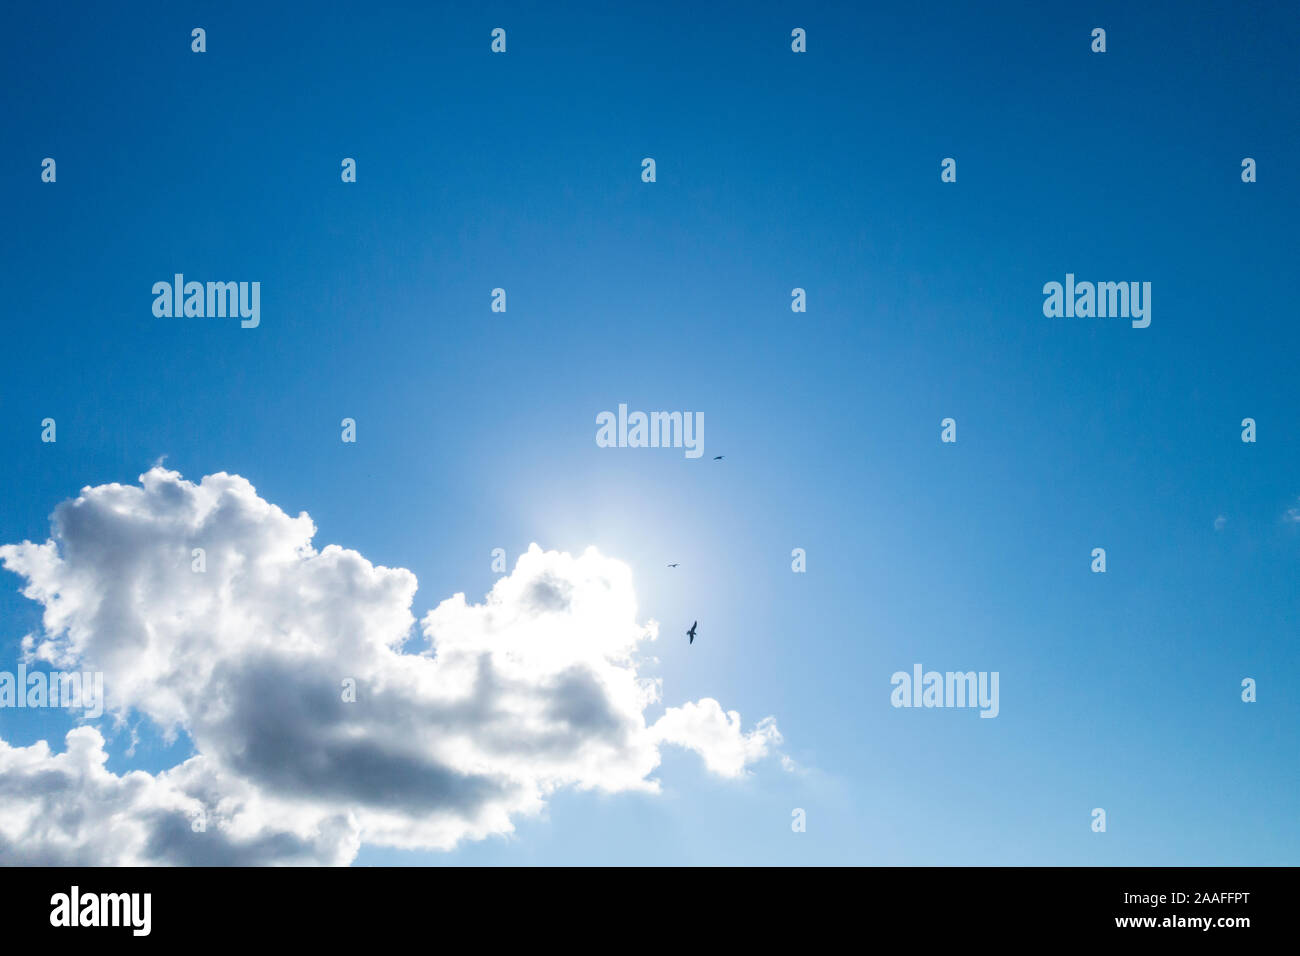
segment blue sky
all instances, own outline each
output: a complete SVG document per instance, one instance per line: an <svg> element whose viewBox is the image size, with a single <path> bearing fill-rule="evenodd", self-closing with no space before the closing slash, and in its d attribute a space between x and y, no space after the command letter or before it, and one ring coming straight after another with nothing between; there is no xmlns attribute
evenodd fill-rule
<svg viewBox="0 0 1300 956"><path fill-rule="evenodd" d="M335 543L418 576L417 618L457 591L478 602L494 582L490 551L598 549L632 567L641 618L655 618L665 705L712 696L752 721L774 714L797 773L765 760L741 780L714 779L692 752L665 749L659 795L561 791L514 832L440 852L363 848L356 863L1296 864L1300 656L1297 651L1300 467L1293 280L1300 120L1294 60L1300 25L1294 4L936 5L875 10L853 4L407 5L346 13L240 3L91 9L10 8L3 15L4 150L0 151L8 316L0 358L1 544L48 538L50 511L88 484L132 483L160 457L191 481L222 470L247 477L262 498L317 523L316 547ZM1001 672L1001 714L891 708L889 675L918 661L933 669ZM262 282L262 323L153 317L151 285L173 276ZM705 454L596 447L595 415L618 407L702 411ZM1065 277L1152 282L1152 323L1043 317L1041 287ZM185 737L170 746L146 725L135 755L104 720L112 771L167 769L192 753ZM0 573L0 658L10 670L41 609ZM67 714L0 711L0 736L13 745L62 744ZM507 54L489 53L490 29L508 30ZM340 183L341 158L357 158L358 182ZM940 183L940 159L957 159L958 182ZM341 418L357 420L357 444L339 442ZM40 443L42 418L58 420L58 443ZM791 28L807 29L808 53L790 52ZM1258 703L1240 701L1241 678L1258 680ZM508 290L508 312L488 310L493 287ZM1092 548L1107 549L1107 573L1089 572ZM207 53L189 51L193 26L207 29ZM808 312L791 313L791 288L807 289ZM1258 183L1240 181L1242 157L1258 161ZM1107 833L1089 830L1091 808L1107 809ZM957 419L957 444L939 442L944 417ZM58 160L56 184L39 181L44 156ZM807 549L808 572L791 573L793 547ZM1240 441L1242 418L1258 421L1258 442ZM807 833L790 832L793 807L807 810ZM1089 52L1096 26L1107 29L1107 53ZM657 182L640 181L645 156L656 158ZM703 641L679 637L698 618Z"/></svg>

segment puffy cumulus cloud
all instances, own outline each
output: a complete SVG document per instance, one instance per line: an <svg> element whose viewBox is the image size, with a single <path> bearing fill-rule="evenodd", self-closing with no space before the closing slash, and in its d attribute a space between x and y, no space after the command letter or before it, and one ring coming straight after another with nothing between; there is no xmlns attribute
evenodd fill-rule
<svg viewBox="0 0 1300 956"><path fill-rule="evenodd" d="M50 541L0 546L0 562L25 579L23 594L44 606L42 632L23 639L27 656L61 668L103 671L108 710L118 717L142 713L168 733L187 732L197 756L159 775L109 773L99 731L83 726L68 735L65 753L53 754L45 741L24 749L0 744L0 861L97 863L347 863L363 843L409 848L441 848L513 829L512 818L539 811L556 788L653 791L663 743L696 750L710 771L735 778L781 742L771 717L746 734L739 716L710 699L670 708L652 725L644 711L659 700L659 684L639 674L641 645L658 637L655 624L639 625L631 570L591 548L578 557L532 547L478 605L457 594L427 613L416 630L411 608L417 585L412 572L374 565L356 551L311 545L316 529L305 512L294 518L262 499L246 479L220 472L195 483L157 466L132 485L90 486L55 510ZM194 570L195 550L202 548L205 571Z"/></svg>
<svg viewBox="0 0 1300 956"><path fill-rule="evenodd" d="M735 711L724 712L717 700L704 698L697 702L689 702L680 707L668 707L664 715L653 725L653 734L657 740L679 745L699 752L709 770L723 776L734 777L744 773L746 765L765 757L771 749L783 742L773 717L762 719L753 731L747 734L743 732L740 714ZM789 769L789 761L782 762Z"/></svg>
<svg viewBox="0 0 1300 956"><path fill-rule="evenodd" d="M297 826L284 827L259 802L249 786L238 780L221 779L203 756L157 775L137 771L118 776L105 769L104 737L93 727L80 727L67 733L65 752L53 754L45 740L23 749L0 741L0 861L22 865L142 865L168 863L201 865L346 864L359 848L358 827L343 814ZM293 814L276 814L282 820L293 822Z"/></svg>

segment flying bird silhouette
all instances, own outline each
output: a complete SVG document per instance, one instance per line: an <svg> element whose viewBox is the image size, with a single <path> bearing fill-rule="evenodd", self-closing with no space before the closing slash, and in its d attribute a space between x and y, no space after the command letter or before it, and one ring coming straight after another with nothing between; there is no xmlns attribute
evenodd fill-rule
<svg viewBox="0 0 1300 956"><path fill-rule="evenodd" d="M694 621L691 628L690 628L687 633L690 639L689 643L693 644L694 637L696 636L696 628L698 624L698 621Z"/></svg>
<svg viewBox="0 0 1300 956"><path fill-rule="evenodd" d="M678 563L671 563L667 565L670 568L674 568L678 566Z"/></svg>
<svg viewBox="0 0 1300 956"><path fill-rule="evenodd" d="M718 456L714 456L713 460L724 460L724 456L720 455Z"/></svg>

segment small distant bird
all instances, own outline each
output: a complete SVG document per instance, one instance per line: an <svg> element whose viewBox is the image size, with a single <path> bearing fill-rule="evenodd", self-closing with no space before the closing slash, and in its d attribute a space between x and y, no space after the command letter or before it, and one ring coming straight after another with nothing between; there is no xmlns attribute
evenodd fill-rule
<svg viewBox="0 0 1300 956"><path fill-rule="evenodd" d="M667 565L670 568L674 568L678 566L678 563L671 563Z"/></svg>
<svg viewBox="0 0 1300 956"><path fill-rule="evenodd" d="M718 456L714 456L713 460L717 461L720 460L724 460L724 456L720 455Z"/></svg>
<svg viewBox="0 0 1300 956"><path fill-rule="evenodd" d="M690 639L689 643L693 644L694 637L696 636L696 630L698 623L698 621L693 622L692 626L687 633Z"/></svg>

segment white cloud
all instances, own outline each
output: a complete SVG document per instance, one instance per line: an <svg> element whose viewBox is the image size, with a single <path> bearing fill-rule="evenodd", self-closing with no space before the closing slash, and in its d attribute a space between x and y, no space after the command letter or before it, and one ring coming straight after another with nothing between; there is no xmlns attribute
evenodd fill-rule
<svg viewBox="0 0 1300 956"><path fill-rule="evenodd" d="M10 865L144 865L166 863L202 865L313 864L346 864L359 849L358 828L345 814L301 816L262 802L247 783L223 776L201 755L157 776L137 771L118 776L105 769L104 737L88 725L68 732L65 752L54 754L45 741L17 749L0 740L0 861Z"/></svg>
<svg viewBox="0 0 1300 956"><path fill-rule="evenodd" d="M304 512L294 519L261 498L244 478L220 473L194 483L157 466L134 484L91 487L55 510L51 541L0 547L0 562L26 579L23 594L44 605L43 630L23 642L28 655L59 667L102 670L109 711L122 720L132 711L192 738L198 755L165 773L112 775L104 767L103 738L91 727L73 730L61 755L42 742L27 748L0 747L0 860L110 864L153 862L348 862L363 842L406 848L439 848L513 829L513 817L538 811L556 788L654 791L661 743L695 749L712 772L735 778L781 741L771 717L746 734L739 717L709 698L671 708L651 727L643 711L658 699L658 683L639 674L638 648L658 635L655 624L639 625L630 569L590 548L578 557L531 547L479 605L455 594L419 622L427 645L411 648L416 578L408 570L375 566L354 550L312 547L315 526ZM206 552L206 573L190 569L195 547ZM357 701L342 701L345 678L356 680ZM201 812L208 823L201 833L189 824Z"/></svg>
<svg viewBox="0 0 1300 956"><path fill-rule="evenodd" d="M764 718L749 734L743 733L740 715L737 711L724 712L720 704L712 698L704 698L697 702L689 702L680 707L668 707L664 715L653 725L653 735L659 740L680 745L698 752L710 770L722 776L735 777L744 773L746 765L765 757L771 748L783 741L773 718Z"/></svg>

